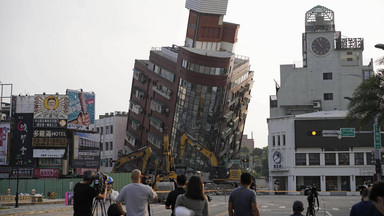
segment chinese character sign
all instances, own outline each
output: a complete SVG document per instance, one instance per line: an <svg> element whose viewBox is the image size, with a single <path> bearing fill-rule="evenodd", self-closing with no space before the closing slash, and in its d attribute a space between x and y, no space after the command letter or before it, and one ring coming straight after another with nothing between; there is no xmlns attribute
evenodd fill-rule
<svg viewBox="0 0 384 216"><path fill-rule="evenodd" d="M34 107L34 118L37 119L67 119L68 107L68 97L65 95L50 95L36 94L35 96Z"/></svg>
<svg viewBox="0 0 384 216"><path fill-rule="evenodd" d="M68 100L69 100L68 113L68 128L75 129L85 130L89 130L90 124L94 124L95 112L95 96L93 93L89 93L80 91L72 90L67 90Z"/></svg>
<svg viewBox="0 0 384 216"><path fill-rule="evenodd" d="M23 155L23 160L33 160L32 140L33 136L33 113L26 113L22 114L16 113L14 117L13 137L13 141L14 147L12 152L13 152L14 157L11 158L11 163L12 165L16 164L15 156L19 155ZM29 167L33 166L33 163L29 164L22 165L25 167Z"/></svg>
<svg viewBox="0 0 384 216"><path fill-rule="evenodd" d="M10 125L9 123L7 124L0 124L0 165L7 165L7 150L8 136L10 132Z"/></svg>

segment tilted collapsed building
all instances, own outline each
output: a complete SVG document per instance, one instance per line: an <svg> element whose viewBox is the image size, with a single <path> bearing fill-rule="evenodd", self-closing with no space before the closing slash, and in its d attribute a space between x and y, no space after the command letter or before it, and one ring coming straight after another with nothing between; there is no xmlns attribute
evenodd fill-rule
<svg viewBox="0 0 384 216"><path fill-rule="evenodd" d="M226 12L228 1L186 0L186 8L190 10L187 28L186 37L184 46L173 46L150 50L149 60L136 60L133 72L132 88L130 98L126 141L126 145L132 152L144 146L150 146L153 151L148 170L155 170L155 161L161 165L164 135L169 136L173 154L177 162L186 166L191 170L207 171L211 169L209 158L205 157L191 146L187 146L185 153L180 159L180 138L185 132L208 150L213 152L219 160L219 165L229 167L239 151L244 128L253 80L253 73L250 69L249 58L234 54L239 25L222 21ZM136 167L141 167L142 160L136 160L126 165L126 171Z"/></svg>

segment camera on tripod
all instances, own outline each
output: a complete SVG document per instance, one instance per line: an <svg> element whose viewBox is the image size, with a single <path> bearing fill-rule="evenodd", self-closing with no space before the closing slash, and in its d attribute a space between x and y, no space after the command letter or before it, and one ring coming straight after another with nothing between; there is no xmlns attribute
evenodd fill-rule
<svg viewBox="0 0 384 216"><path fill-rule="evenodd" d="M358 188L360 192L360 195L362 195L363 190L367 188L370 188L372 185L373 184L368 181L364 181L364 184L362 185L358 185Z"/></svg>
<svg viewBox="0 0 384 216"><path fill-rule="evenodd" d="M304 195L310 197L310 196L317 197L318 195L318 194L316 186L307 186L309 187L305 188L304 193Z"/></svg>
<svg viewBox="0 0 384 216"><path fill-rule="evenodd" d="M108 178L109 177L101 172L97 172L94 178L94 187L99 193L100 194L104 193L105 187L105 182Z"/></svg>

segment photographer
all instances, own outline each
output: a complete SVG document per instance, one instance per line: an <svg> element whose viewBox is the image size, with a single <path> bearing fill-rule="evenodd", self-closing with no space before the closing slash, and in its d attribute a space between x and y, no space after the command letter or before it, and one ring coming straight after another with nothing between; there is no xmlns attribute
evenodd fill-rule
<svg viewBox="0 0 384 216"><path fill-rule="evenodd" d="M95 188L90 186L94 180L95 174L94 172L90 170L86 170L83 175L83 180L75 185L74 190L74 207L73 205L74 211L74 216L92 216L92 202L94 198L103 199L105 198L107 191L107 184L105 184L105 186L104 193L102 194Z"/></svg>
<svg viewBox="0 0 384 216"><path fill-rule="evenodd" d="M319 202L317 189L315 185L311 186L313 187L307 187L304 191L304 195L308 196L307 197L308 204L307 215L311 216L315 215L315 212L318 211L319 211ZM317 210L315 209L317 206Z"/></svg>

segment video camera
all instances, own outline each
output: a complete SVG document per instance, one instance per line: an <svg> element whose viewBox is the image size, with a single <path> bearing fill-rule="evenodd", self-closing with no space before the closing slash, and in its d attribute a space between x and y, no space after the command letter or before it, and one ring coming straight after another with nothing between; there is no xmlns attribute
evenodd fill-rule
<svg viewBox="0 0 384 216"><path fill-rule="evenodd" d="M363 185L358 185L358 188L360 192L360 195L362 195L363 190L366 188L370 188L372 185L373 184L368 181L365 181Z"/></svg>
<svg viewBox="0 0 384 216"><path fill-rule="evenodd" d="M310 196L317 197L318 195L317 189L316 186L307 186L309 187L305 188L304 193L304 195L309 197Z"/></svg>
<svg viewBox="0 0 384 216"><path fill-rule="evenodd" d="M94 178L94 187L99 193L100 194L104 193L105 187L105 182L108 178L108 176L100 172L97 172Z"/></svg>

